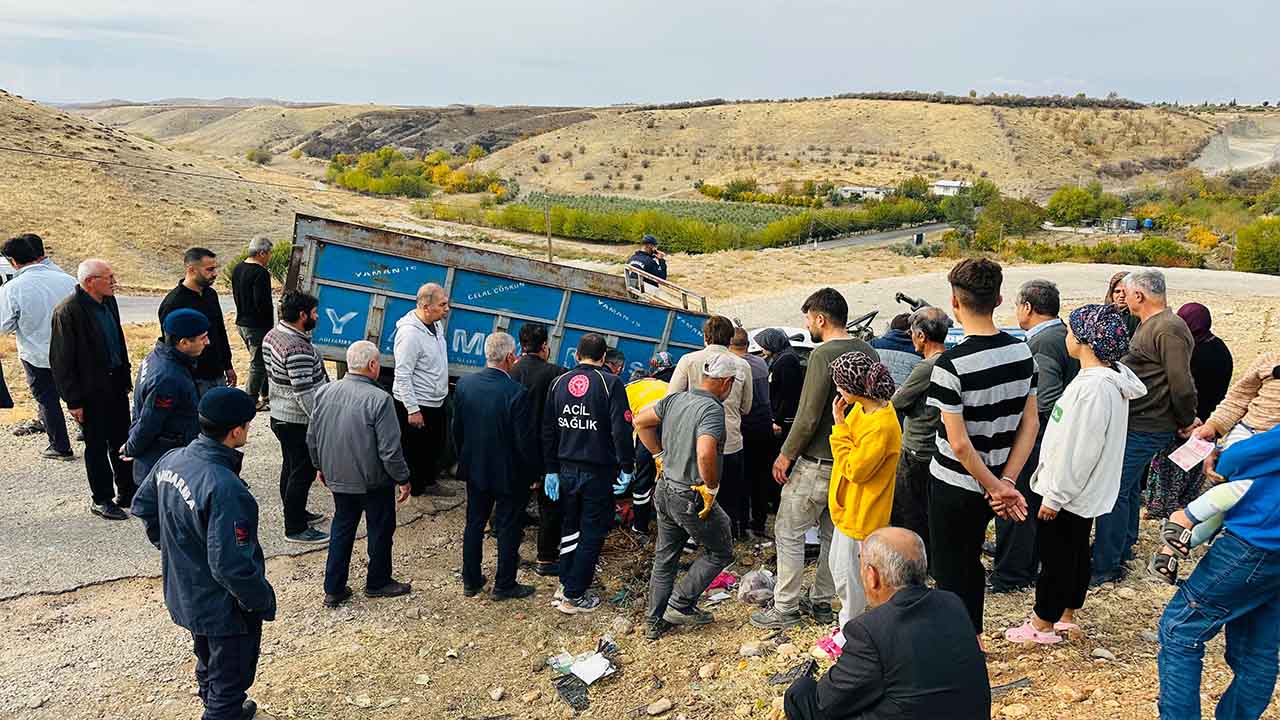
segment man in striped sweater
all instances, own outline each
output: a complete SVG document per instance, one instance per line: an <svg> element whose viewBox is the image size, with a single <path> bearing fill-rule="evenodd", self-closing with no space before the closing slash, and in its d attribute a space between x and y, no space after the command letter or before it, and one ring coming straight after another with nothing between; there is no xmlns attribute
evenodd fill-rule
<svg viewBox="0 0 1280 720"><path fill-rule="evenodd" d="M322 358L311 343L311 332L316 326L318 315L318 299L300 291L284 294L280 303L278 324L263 338L263 352L269 381L270 425L281 445L283 461L280 476L280 491L284 509L285 538L291 542L309 544L326 544L330 535L313 527L325 519L324 515L308 511L306 507L310 488L316 476L306 439L308 428L314 410L316 391L328 381Z"/></svg>
<svg viewBox="0 0 1280 720"><path fill-rule="evenodd" d="M963 600L981 644L985 579L981 557L986 528L994 514L1019 522L1027 520L1027 502L1014 483L1032 450L1039 424L1036 402L1037 372L1029 345L996 328L991 314L1001 302L1002 269L989 259L965 259L949 272L953 312L965 331L965 340L940 354L933 368L927 403L940 410L942 422L937 435L937 451L930 466L933 481L929 502L930 547L933 553L932 569L938 588L956 593Z"/></svg>

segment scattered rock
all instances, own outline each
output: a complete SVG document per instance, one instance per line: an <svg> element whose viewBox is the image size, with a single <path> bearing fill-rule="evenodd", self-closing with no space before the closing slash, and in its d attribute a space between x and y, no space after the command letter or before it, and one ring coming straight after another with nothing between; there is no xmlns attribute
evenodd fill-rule
<svg viewBox="0 0 1280 720"><path fill-rule="evenodd" d="M1140 638L1145 641L1153 643L1159 643L1159 635L1155 631L1145 630L1140 633Z"/></svg>
<svg viewBox="0 0 1280 720"><path fill-rule="evenodd" d="M743 644L740 648L739 654L743 657L756 657L766 655L768 644L762 641L750 641Z"/></svg>
<svg viewBox="0 0 1280 720"><path fill-rule="evenodd" d="M531 662L530 669L531 673L537 674L547 667L546 657L540 657Z"/></svg>
<svg viewBox="0 0 1280 720"><path fill-rule="evenodd" d="M782 657L790 659L799 656L800 652L798 647L792 643L783 643L777 647L776 652Z"/></svg>
<svg viewBox="0 0 1280 720"><path fill-rule="evenodd" d="M424 686L429 685L432 679L426 674L418 674L414 680L414 684Z"/></svg>
<svg viewBox="0 0 1280 720"><path fill-rule="evenodd" d="M47 698L39 696L30 698L25 705L29 709L38 709L46 702Z"/></svg>
<svg viewBox="0 0 1280 720"><path fill-rule="evenodd" d="M368 695L357 695L355 698L350 700L352 704L363 709L366 709L372 707L373 703L371 699Z"/></svg>
<svg viewBox="0 0 1280 720"><path fill-rule="evenodd" d="M418 607L409 607L405 612L406 616L411 619L421 619L421 609Z"/></svg>
<svg viewBox="0 0 1280 720"><path fill-rule="evenodd" d="M399 703L399 699L393 697L385 699L378 705L378 709L385 709L393 706Z"/></svg>
<svg viewBox="0 0 1280 720"><path fill-rule="evenodd" d="M541 690L535 689L522 695L520 698L521 703L526 705L535 702L541 698Z"/></svg>
<svg viewBox="0 0 1280 720"><path fill-rule="evenodd" d="M672 709L674 705L672 701L668 698L662 698L648 705L646 711L649 716L658 716Z"/></svg>
<svg viewBox="0 0 1280 720"><path fill-rule="evenodd" d="M610 626L610 631L615 638L619 638L630 634L632 630L633 626L632 622L626 616L618 616L612 622Z"/></svg>
<svg viewBox="0 0 1280 720"><path fill-rule="evenodd" d="M1097 658L1109 661L1116 661L1116 656L1112 651L1104 647L1098 647L1093 650L1091 654L1092 658Z"/></svg>
<svg viewBox="0 0 1280 720"><path fill-rule="evenodd" d="M720 663L712 661L701 666L698 671L699 678L703 680L709 680L714 678L718 675L720 668Z"/></svg>
<svg viewBox="0 0 1280 720"><path fill-rule="evenodd" d="M1024 704L1017 703L1005 706L1000 713L1006 717L1015 718L1021 718L1027 716L1030 712L1030 708Z"/></svg>
<svg viewBox="0 0 1280 720"><path fill-rule="evenodd" d="M1098 702L1108 699L1108 692L1103 688L1097 688L1090 694L1089 699L1094 702Z"/></svg>
<svg viewBox="0 0 1280 720"><path fill-rule="evenodd" d="M752 706L745 704L737 706L734 711L735 716L744 718L750 716L752 712Z"/></svg>
<svg viewBox="0 0 1280 720"><path fill-rule="evenodd" d="M445 656L446 658L455 659L459 659L459 653L457 649L450 648L446 651Z"/></svg>
<svg viewBox="0 0 1280 720"><path fill-rule="evenodd" d="M489 696L493 701L497 702L502 700L505 694L504 688L500 687L494 687L489 692Z"/></svg>
<svg viewBox="0 0 1280 720"><path fill-rule="evenodd" d="M1082 701L1086 696L1075 688L1069 685L1063 684L1058 684L1053 689L1055 696L1062 700L1073 703Z"/></svg>
<svg viewBox="0 0 1280 720"><path fill-rule="evenodd" d="M809 652L810 656L816 660L823 661L829 661L830 657L823 648L815 647L811 648Z"/></svg>
<svg viewBox="0 0 1280 720"><path fill-rule="evenodd" d="M1133 588L1125 587L1121 587L1116 592L1117 596L1124 599L1132 599L1136 597L1137 593Z"/></svg>

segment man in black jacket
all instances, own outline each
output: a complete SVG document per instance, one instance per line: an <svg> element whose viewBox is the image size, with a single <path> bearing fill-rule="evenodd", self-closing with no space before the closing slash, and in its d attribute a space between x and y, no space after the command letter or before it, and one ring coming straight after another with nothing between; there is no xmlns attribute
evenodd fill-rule
<svg viewBox="0 0 1280 720"><path fill-rule="evenodd" d="M257 402L260 411L267 402L269 387L262 348L263 338L274 326L273 304L271 278L267 267L273 248L272 241L264 236L256 236L249 242L248 256L236 266L231 275L231 283L236 309L236 326L250 356L250 365L246 390Z"/></svg>
<svg viewBox="0 0 1280 720"><path fill-rule="evenodd" d="M184 256L185 273L183 280L165 296L160 306L158 315L161 325L169 313L180 308L190 308L202 312L210 321L209 345L197 360L192 373L199 398L214 387L237 385L237 378L231 362L231 352L222 312L217 293L212 287L217 278L218 267L215 253L205 248L194 247L187 250Z"/></svg>
<svg viewBox="0 0 1280 720"><path fill-rule="evenodd" d="M116 281L110 264L98 259L87 259L80 264L77 273L78 284L74 293L55 308L52 318L50 362L55 384L73 419L82 426L85 445L84 460L92 497L91 512L107 520L126 520L127 516L120 507L130 507L135 489L132 473L132 463L121 458L118 451L126 442L131 422L129 396L131 387L129 358L114 296ZM112 486L113 477L117 495L113 501Z"/></svg>
<svg viewBox="0 0 1280 720"><path fill-rule="evenodd" d="M566 368L549 362L550 348L546 326L528 321L520 327L519 336L522 354L512 369L510 377L528 390L531 415L528 421L532 424L535 439L540 438L548 389L555 378L567 372ZM536 460L526 479L530 489L537 492L539 519L536 572L543 576L558 576L561 517L557 503L549 498L543 490L543 467L541 442L534 442L532 450Z"/></svg>
<svg viewBox="0 0 1280 720"><path fill-rule="evenodd" d="M557 609L567 614L591 612L600 607L601 598L589 589L603 542L612 525L614 512L613 495L625 492L631 481L634 465L632 419L625 388L618 377L602 369L607 348L604 337L593 332L583 336L577 347L577 366L551 383L544 412L542 434L546 495L559 502L563 516L560 545L562 592L556 593Z"/></svg>
<svg viewBox="0 0 1280 720"><path fill-rule="evenodd" d="M953 593L927 588L927 563L922 539L910 530L889 527L877 530L863 541L860 564L869 610L845 624L843 650L834 666L819 680L803 676L786 691L785 710L788 720L868 720L910 718L986 719L990 717L990 686L984 660L963 603Z"/></svg>
<svg viewBox="0 0 1280 720"><path fill-rule="evenodd" d="M664 281L667 277L667 266L665 256L658 248L659 242L653 235L645 235L641 246L628 261L627 265L639 269Z"/></svg>

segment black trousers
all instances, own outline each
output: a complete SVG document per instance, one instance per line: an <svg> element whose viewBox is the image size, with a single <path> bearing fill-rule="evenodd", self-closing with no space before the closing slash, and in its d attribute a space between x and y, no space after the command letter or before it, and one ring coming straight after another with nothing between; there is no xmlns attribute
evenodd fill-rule
<svg viewBox="0 0 1280 720"><path fill-rule="evenodd" d="M1084 604L1091 573L1090 536L1093 524L1093 518L1086 519L1061 509L1054 520L1040 523L1038 535L1038 553L1042 570L1037 581L1034 610L1037 617L1048 622L1058 622L1066 609L1079 609Z"/></svg>
<svg viewBox="0 0 1280 720"><path fill-rule="evenodd" d="M994 588L1006 589L1027 587L1035 583L1039 572L1039 562L1036 547L1038 522L1036 516L1040 509L1042 498L1030 489L1030 480L1038 464L1043 433L1037 437L1032 451L1015 484L1026 499L1028 507L1026 520L1022 523L996 518L996 554L991 581ZM1041 432L1046 428L1047 415L1042 419Z"/></svg>
<svg viewBox="0 0 1280 720"><path fill-rule="evenodd" d="M817 701L817 682L812 676L805 676L796 680L787 690L784 697L784 709L787 720L822 720Z"/></svg>
<svg viewBox="0 0 1280 720"><path fill-rule="evenodd" d="M467 493L467 514L463 540L463 582L468 587L480 587L484 532L487 524L491 523L497 543L497 559L493 591L506 591L514 588L519 561L519 547L523 532L522 513L527 501L527 491L523 490L512 493L495 493L474 488L468 482Z"/></svg>
<svg viewBox="0 0 1280 720"><path fill-rule="evenodd" d="M765 531L768 515L776 510L781 488L772 478L771 468L778 451L778 445L771 428L756 430L743 428L744 442L743 471L744 482L748 489L749 505L749 524L752 529L761 532Z"/></svg>
<svg viewBox="0 0 1280 720"><path fill-rule="evenodd" d="M331 525L324 583L325 593L338 596L348 584L351 557L358 527L362 515L366 518L368 565L365 588L372 590L380 589L392 581L392 556L393 536L396 525L395 500L395 485L371 489L362 494L333 493L335 510Z"/></svg>
<svg viewBox="0 0 1280 720"><path fill-rule="evenodd" d="M63 454L71 452L69 437L60 399L55 385L51 369L37 367L22 361L29 389L38 407L38 415L44 427L52 449Z"/></svg>
<svg viewBox="0 0 1280 720"><path fill-rule="evenodd" d="M227 636L206 636L193 634L194 653L197 660L195 670L198 686L198 693L204 705L203 720L238 720L242 712L242 706L247 697L247 691L253 684L260 652L262 629L262 620L255 618L248 618L249 633Z"/></svg>
<svg viewBox="0 0 1280 720"><path fill-rule="evenodd" d="M279 421L273 418L269 423L281 446L283 460L280 475L280 491L283 504L285 535L300 533L307 529L306 506L310 489L315 479L316 470L312 463L306 440L307 425Z"/></svg>
<svg viewBox="0 0 1280 720"><path fill-rule="evenodd" d="M129 380L124 369L110 371L108 392L86 399L84 406L84 461L94 504L103 504L113 501L113 480L119 506L127 508L131 503L136 487L133 480L132 463L120 459L119 450L126 441L131 420L129 402Z"/></svg>
<svg viewBox="0 0 1280 720"><path fill-rule="evenodd" d="M562 512L558 502L554 501L547 497L543 483L544 475L538 475L536 479L538 485L537 498L539 513L539 521L537 541L537 561L541 563L551 563L559 561L559 552L561 536ZM528 484L533 485L533 479Z"/></svg>
<svg viewBox="0 0 1280 720"><path fill-rule="evenodd" d="M745 449L738 452L724 455L720 483L720 492L716 500L730 517L733 536L738 537L745 529L749 521L750 490L744 480L744 463Z"/></svg>
<svg viewBox="0 0 1280 720"><path fill-rule="evenodd" d="M911 530L922 538L930 564L934 561L930 549L929 514L929 498L933 480L929 468L932 458L931 454L914 452L904 447L901 452L895 475L895 490L892 504L890 525Z"/></svg>
<svg viewBox="0 0 1280 720"><path fill-rule="evenodd" d="M982 633L985 575L981 557L986 528L995 514L981 493L956 487L935 478L932 482L929 506L930 542L933 552L932 573L938 589L951 591L960 597L967 610L976 633Z"/></svg>
<svg viewBox="0 0 1280 720"><path fill-rule="evenodd" d="M435 484L438 480L446 448L447 436L447 415L444 407L432 408L423 405L420 409L425 425L420 429L409 424L407 410L403 404L396 400L395 405L401 432L403 453L410 470L412 494L421 495L427 486Z"/></svg>
<svg viewBox="0 0 1280 720"><path fill-rule="evenodd" d="M647 533L654 514L653 498L656 485L656 463L645 445L637 438L635 442L635 470L632 483L629 489L632 499L633 527L640 532Z"/></svg>

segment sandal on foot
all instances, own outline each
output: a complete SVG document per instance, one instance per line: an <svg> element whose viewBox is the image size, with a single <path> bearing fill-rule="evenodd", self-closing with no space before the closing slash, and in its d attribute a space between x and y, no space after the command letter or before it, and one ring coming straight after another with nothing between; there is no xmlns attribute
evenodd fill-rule
<svg viewBox="0 0 1280 720"><path fill-rule="evenodd" d="M1171 521L1166 521L1162 528L1161 534L1164 545L1183 558L1189 557L1191 547L1192 531L1181 526Z"/></svg>
<svg viewBox="0 0 1280 720"><path fill-rule="evenodd" d="M1149 574L1171 585L1175 585L1177 581L1179 563L1178 558L1172 555L1156 552L1152 556L1147 566L1147 570Z"/></svg>
<svg viewBox="0 0 1280 720"><path fill-rule="evenodd" d="M1007 630L1004 635L1007 641L1023 644L1040 644L1049 645L1061 642L1062 638L1053 632L1042 632L1037 630L1029 620L1021 626Z"/></svg>
<svg viewBox="0 0 1280 720"><path fill-rule="evenodd" d="M1055 623L1053 628L1055 632L1061 632L1078 631L1082 628L1076 623L1059 621Z"/></svg>

